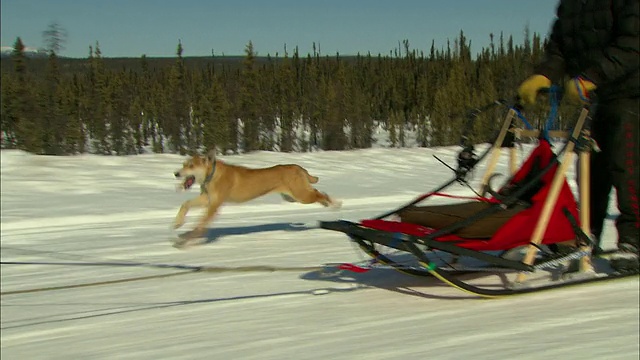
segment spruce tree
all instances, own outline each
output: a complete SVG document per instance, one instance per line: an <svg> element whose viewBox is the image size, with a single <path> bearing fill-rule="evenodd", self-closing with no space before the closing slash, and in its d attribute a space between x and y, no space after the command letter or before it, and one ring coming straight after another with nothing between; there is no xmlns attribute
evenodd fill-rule
<svg viewBox="0 0 640 360"><path fill-rule="evenodd" d="M203 126L203 146L207 149L233 150L234 148L229 142L228 136L229 132L228 126L229 124L229 115L230 107L228 101L221 85L220 80L214 78L208 89L202 97L200 103L201 118Z"/></svg>
<svg viewBox="0 0 640 360"><path fill-rule="evenodd" d="M244 152L249 152L260 149L260 141L259 137L260 133L260 92L258 78L258 72L255 65L255 59L256 55L251 40L245 47L245 56L242 65L239 82L239 98L235 109L242 124L242 148Z"/></svg>
<svg viewBox="0 0 640 360"><path fill-rule="evenodd" d="M44 154L53 155L62 155L63 151L63 141L67 118L62 112L61 106L62 98L61 83L59 67L57 55L54 51L50 51L47 64L45 79L45 84L39 97L42 111L42 134L43 150Z"/></svg>
<svg viewBox="0 0 640 360"><path fill-rule="evenodd" d="M187 153L188 146L185 142L185 138L184 134L190 132L189 100L187 90L186 73L184 63L182 56L183 48L180 41L177 47L177 59L171 70L168 91L166 95L169 102L168 116L164 122L163 129L170 139L171 146L171 150L179 153L183 155Z"/></svg>
<svg viewBox="0 0 640 360"><path fill-rule="evenodd" d="M292 65L288 55L285 51L285 55L282 63L278 68L275 86L278 91L273 93L278 94L276 115L279 119L280 123L280 137L278 142L280 151L286 152L290 152L294 150L295 133L296 125L296 106L294 97L296 87L294 81L294 75Z"/></svg>
<svg viewBox="0 0 640 360"><path fill-rule="evenodd" d="M78 78L75 74L71 81L63 89L64 93L61 97L63 103L62 107L64 116L66 117L64 132L64 150L66 154L74 154L86 152L86 136L83 123L81 118L80 99L81 94L83 91Z"/></svg>
<svg viewBox="0 0 640 360"><path fill-rule="evenodd" d="M38 117L36 112L37 106L35 95L32 91L32 80L28 74L27 65L27 59L24 52L25 47L20 37L18 37L15 42L12 54L12 58L14 65L15 77L10 88L11 94L6 101L12 102L9 106L10 110L8 115L10 124L15 128L15 141L18 148L29 152L38 154L42 153L42 126L38 121Z"/></svg>
<svg viewBox="0 0 640 360"><path fill-rule="evenodd" d="M97 154L111 154L110 145L108 139L108 122L106 113L109 106L109 100L107 90L107 83L108 75L104 65L100 48L96 41L95 50L90 45L87 76L87 87L81 103L82 117L86 122L91 142L91 147L90 152Z"/></svg>

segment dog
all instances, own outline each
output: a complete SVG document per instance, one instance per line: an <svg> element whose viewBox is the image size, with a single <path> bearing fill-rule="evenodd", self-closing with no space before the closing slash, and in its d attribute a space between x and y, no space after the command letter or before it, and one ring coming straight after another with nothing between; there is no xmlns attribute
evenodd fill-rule
<svg viewBox="0 0 640 360"><path fill-rule="evenodd" d="M198 197L184 202L177 213L173 226L175 230L184 225L186 216L190 209L194 207L207 207L206 214L201 218L190 237L200 237L204 235L206 225L212 221L220 206L225 203L243 203L271 193L279 193L285 201L307 204L318 203L328 208L339 209L342 203L315 189L311 184L316 184L320 178L310 175L307 170L297 164L285 164L256 169L235 165L216 159L215 150L210 150L206 156L194 155L185 161L180 169L174 172L175 178L182 179L180 186L183 190L187 190L195 184L200 184L201 192Z"/></svg>

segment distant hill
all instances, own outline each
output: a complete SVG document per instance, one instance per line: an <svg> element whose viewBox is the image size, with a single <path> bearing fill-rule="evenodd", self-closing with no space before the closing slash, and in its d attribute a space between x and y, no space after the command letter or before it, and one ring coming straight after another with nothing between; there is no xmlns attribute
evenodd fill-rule
<svg viewBox="0 0 640 360"><path fill-rule="evenodd" d="M24 52L27 57L45 57L48 55L46 50L41 48L37 48L25 47ZM14 49L10 46L3 46L1 47L0 48L0 57L3 58L10 57Z"/></svg>
<svg viewBox="0 0 640 360"><path fill-rule="evenodd" d="M224 56L201 56L183 57L186 66L192 69L205 69L209 66L213 66L218 69L221 67L225 67L230 70L234 70L240 68L245 57L241 55L228 55ZM120 70L125 69L135 71L140 71L142 67L141 57L102 57L103 61L106 68L112 70ZM72 58L61 56L58 59L61 72L66 75L80 73L86 71L88 64L88 58ZM47 55L46 51L29 48L30 52L25 52L30 60L27 66L30 72L37 74L43 74L45 70L47 62ZM157 69L170 67L176 64L177 57L149 57L145 59L150 69ZM0 64L0 70L9 72L13 70L13 62L11 56L13 49L10 47L2 47L2 54ZM265 64L269 62L269 57L263 56L257 56L255 62L259 65ZM343 61L351 61L356 58L353 56L339 56ZM281 61L282 58L279 59L271 57L271 61ZM306 59L306 55L300 59Z"/></svg>

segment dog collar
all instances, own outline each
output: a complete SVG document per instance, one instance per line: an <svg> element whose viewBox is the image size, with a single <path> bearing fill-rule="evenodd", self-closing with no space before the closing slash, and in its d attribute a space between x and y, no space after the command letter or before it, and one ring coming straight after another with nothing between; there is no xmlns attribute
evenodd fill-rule
<svg viewBox="0 0 640 360"><path fill-rule="evenodd" d="M207 193L206 186L212 179L215 171L216 166L216 162L214 159L214 162L212 164L212 169L210 173L208 173L206 177L200 187L201 187L201 193Z"/></svg>

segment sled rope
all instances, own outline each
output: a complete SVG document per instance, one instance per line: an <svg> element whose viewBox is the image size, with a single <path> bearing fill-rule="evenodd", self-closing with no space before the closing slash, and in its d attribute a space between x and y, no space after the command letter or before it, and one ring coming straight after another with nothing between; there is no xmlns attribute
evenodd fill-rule
<svg viewBox="0 0 640 360"><path fill-rule="evenodd" d="M33 262L1 261L0 265L49 265L72 266L99 266L122 267L146 267L170 269L180 269L192 272L208 272L212 273L233 272L263 272L292 271L317 270L323 268L318 266L311 266L287 267L281 266L259 265L237 266L203 266L176 264L117 262Z"/></svg>
<svg viewBox="0 0 640 360"><path fill-rule="evenodd" d="M177 272L139 277L135 277L97 282L84 283L53 287L47 287L12 291L0 292L0 296L24 293L59 290L83 287L114 284L126 282L137 281L196 273L209 273L218 274L222 273L281 272L317 271L324 270L327 266L282 266L260 265L232 266L206 266L179 264L142 262L122 261L108 260L110 261L96 261L92 262L78 261L58 262L36 261L0 261L0 265L38 265L61 266L94 266L117 267L134 267L182 270ZM97 257L48 251L36 250L31 250L9 247L1 247L5 250L10 250L26 254L46 254L55 258L62 259L83 259L90 258L97 259Z"/></svg>
<svg viewBox="0 0 640 360"><path fill-rule="evenodd" d="M197 273L238 273L261 272L280 272L317 271L325 269L325 266L311 266L285 267L262 265L243 266L233 267L211 266L195 266L175 264L131 263L103 262L86 263L82 262L6 262L2 261L0 265L49 265L72 266L107 266L142 267L167 268L182 269L182 271L141 277L135 277L103 281L51 287L46 287L20 290L0 292L0 296L69 289L122 283L171 277L182 275Z"/></svg>
<svg viewBox="0 0 640 360"><path fill-rule="evenodd" d="M124 267L140 267L170 269L209 272L255 272L294 271L317 270L320 266L306 266L292 267L261 265L235 266L222 266L192 265L164 263L139 262L115 260L92 261L91 262L85 261L69 262L5 261L0 261L0 265L50 265L73 266L101 266ZM88 258L99 259L98 257L50 251L35 250L31 250L9 247L2 247L2 249L15 251L24 254L46 254L59 259L84 259Z"/></svg>
<svg viewBox="0 0 640 360"><path fill-rule="evenodd" d="M11 295L40 292L60 290L88 287L94 286L107 285L153 279L164 278L193 273L193 271L182 271L167 274L163 274L141 277L125 278L121 279L97 282L84 283L68 285L49 287L35 288L11 291L0 292L0 296Z"/></svg>
<svg viewBox="0 0 640 360"><path fill-rule="evenodd" d="M558 91L558 86L554 85L550 87L549 92L550 108L547 120L541 132L542 138L550 142L549 135L549 129L552 128L557 119L558 107L562 93Z"/></svg>
<svg viewBox="0 0 640 360"><path fill-rule="evenodd" d="M524 123L526 128L529 130L533 130L533 127L519 109L517 109L514 107L510 107L510 109L514 111L517 117Z"/></svg>

